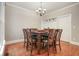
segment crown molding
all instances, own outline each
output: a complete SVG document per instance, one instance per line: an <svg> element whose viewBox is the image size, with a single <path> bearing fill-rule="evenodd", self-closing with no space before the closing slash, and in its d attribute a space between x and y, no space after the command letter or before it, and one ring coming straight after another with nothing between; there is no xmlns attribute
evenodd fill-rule
<svg viewBox="0 0 79 59"><path fill-rule="evenodd" d="M78 2L76 3L75 3L71 5L64 7L54 11L48 12L48 14L52 12L63 10L74 6L79 4ZM28 10L32 11L32 10L24 8L20 6L14 5L15 4L6 3L6 5L14 7L25 10L25 11Z"/></svg>
<svg viewBox="0 0 79 59"><path fill-rule="evenodd" d="M6 44L7 45L16 43L23 42L24 42L24 39L16 39L18 40L6 41L5 45Z"/></svg>
<svg viewBox="0 0 79 59"><path fill-rule="evenodd" d="M29 10L30 11L35 12L29 9L24 8L13 4L7 3L5 4L8 6L14 7L20 9L21 9L25 11Z"/></svg>
<svg viewBox="0 0 79 59"><path fill-rule="evenodd" d="M74 6L78 5L79 3L74 3L74 4L64 7L54 11L49 12L48 14L50 14L52 12L60 11L66 9L67 9Z"/></svg>

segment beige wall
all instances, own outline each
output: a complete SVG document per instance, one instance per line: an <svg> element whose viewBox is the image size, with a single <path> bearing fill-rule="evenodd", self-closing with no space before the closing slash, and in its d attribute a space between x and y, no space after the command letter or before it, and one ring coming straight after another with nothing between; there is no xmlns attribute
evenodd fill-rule
<svg viewBox="0 0 79 59"><path fill-rule="evenodd" d="M6 40L8 41L12 40L23 39L23 37L22 28L27 27L31 27L40 28L41 27L40 24L40 20L41 18L35 14L35 13L31 11L26 9L26 10L19 8L11 6L6 6L6 26L5 24L6 28ZM79 23L78 25L79 19L79 4L75 5L67 7L54 11L51 12L45 15L42 19L42 20L47 19L54 17L55 17L67 14L71 14L72 15L71 18L71 41L78 42L79 44Z"/></svg>
<svg viewBox="0 0 79 59"><path fill-rule="evenodd" d="M54 11L45 15L44 18L44 19L48 19L54 17L61 16L59 15L71 14L72 15L71 18L71 41L79 43L79 3L76 4L68 7L67 7Z"/></svg>
<svg viewBox="0 0 79 59"><path fill-rule="evenodd" d="M72 14L72 41L78 42L79 44L79 4L73 7L71 12Z"/></svg>
<svg viewBox="0 0 79 59"><path fill-rule="evenodd" d="M5 15L6 15L5 22L6 24L5 25L6 29L5 27L6 36L4 37L6 37L6 41L10 41L14 40L23 39L23 34L22 29L25 28L30 28L28 27L33 28L40 28L40 17L37 15L35 15L37 14L32 11L26 9L20 8L16 6L10 5L6 5L6 10L4 11L6 11Z"/></svg>

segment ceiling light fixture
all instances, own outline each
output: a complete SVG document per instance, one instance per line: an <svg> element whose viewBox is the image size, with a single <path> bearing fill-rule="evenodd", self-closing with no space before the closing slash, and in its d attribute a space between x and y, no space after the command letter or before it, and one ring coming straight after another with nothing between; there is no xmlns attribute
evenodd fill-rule
<svg viewBox="0 0 79 59"><path fill-rule="evenodd" d="M40 2L40 8L38 8L35 10L37 14L40 14L38 15L42 16L46 14L46 9L43 9L42 6L42 2Z"/></svg>

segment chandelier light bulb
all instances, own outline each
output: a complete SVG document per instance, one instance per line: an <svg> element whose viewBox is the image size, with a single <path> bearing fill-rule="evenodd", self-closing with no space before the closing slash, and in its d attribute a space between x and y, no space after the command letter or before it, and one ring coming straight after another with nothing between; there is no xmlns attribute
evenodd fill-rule
<svg viewBox="0 0 79 59"><path fill-rule="evenodd" d="M43 13L45 13L44 9L42 12Z"/></svg>
<svg viewBox="0 0 79 59"><path fill-rule="evenodd" d="M39 12L39 10L36 10L36 12Z"/></svg>
<svg viewBox="0 0 79 59"><path fill-rule="evenodd" d="M38 8L38 10L42 10L42 8Z"/></svg>
<svg viewBox="0 0 79 59"><path fill-rule="evenodd" d="M46 9L42 9L45 11L46 11Z"/></svg>

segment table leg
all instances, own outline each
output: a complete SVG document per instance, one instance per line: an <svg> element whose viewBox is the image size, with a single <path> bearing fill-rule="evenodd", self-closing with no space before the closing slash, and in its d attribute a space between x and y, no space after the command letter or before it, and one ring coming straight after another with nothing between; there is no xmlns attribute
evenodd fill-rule
<svg viewBox="0 0 79 59"><path fill-rule="evenodd" d="M38 44L37 42L38 46L38 54L40 54L40 46L41 40L40 42L41 38L40 40L41 37L39 33L38 38Z"/></svg>

